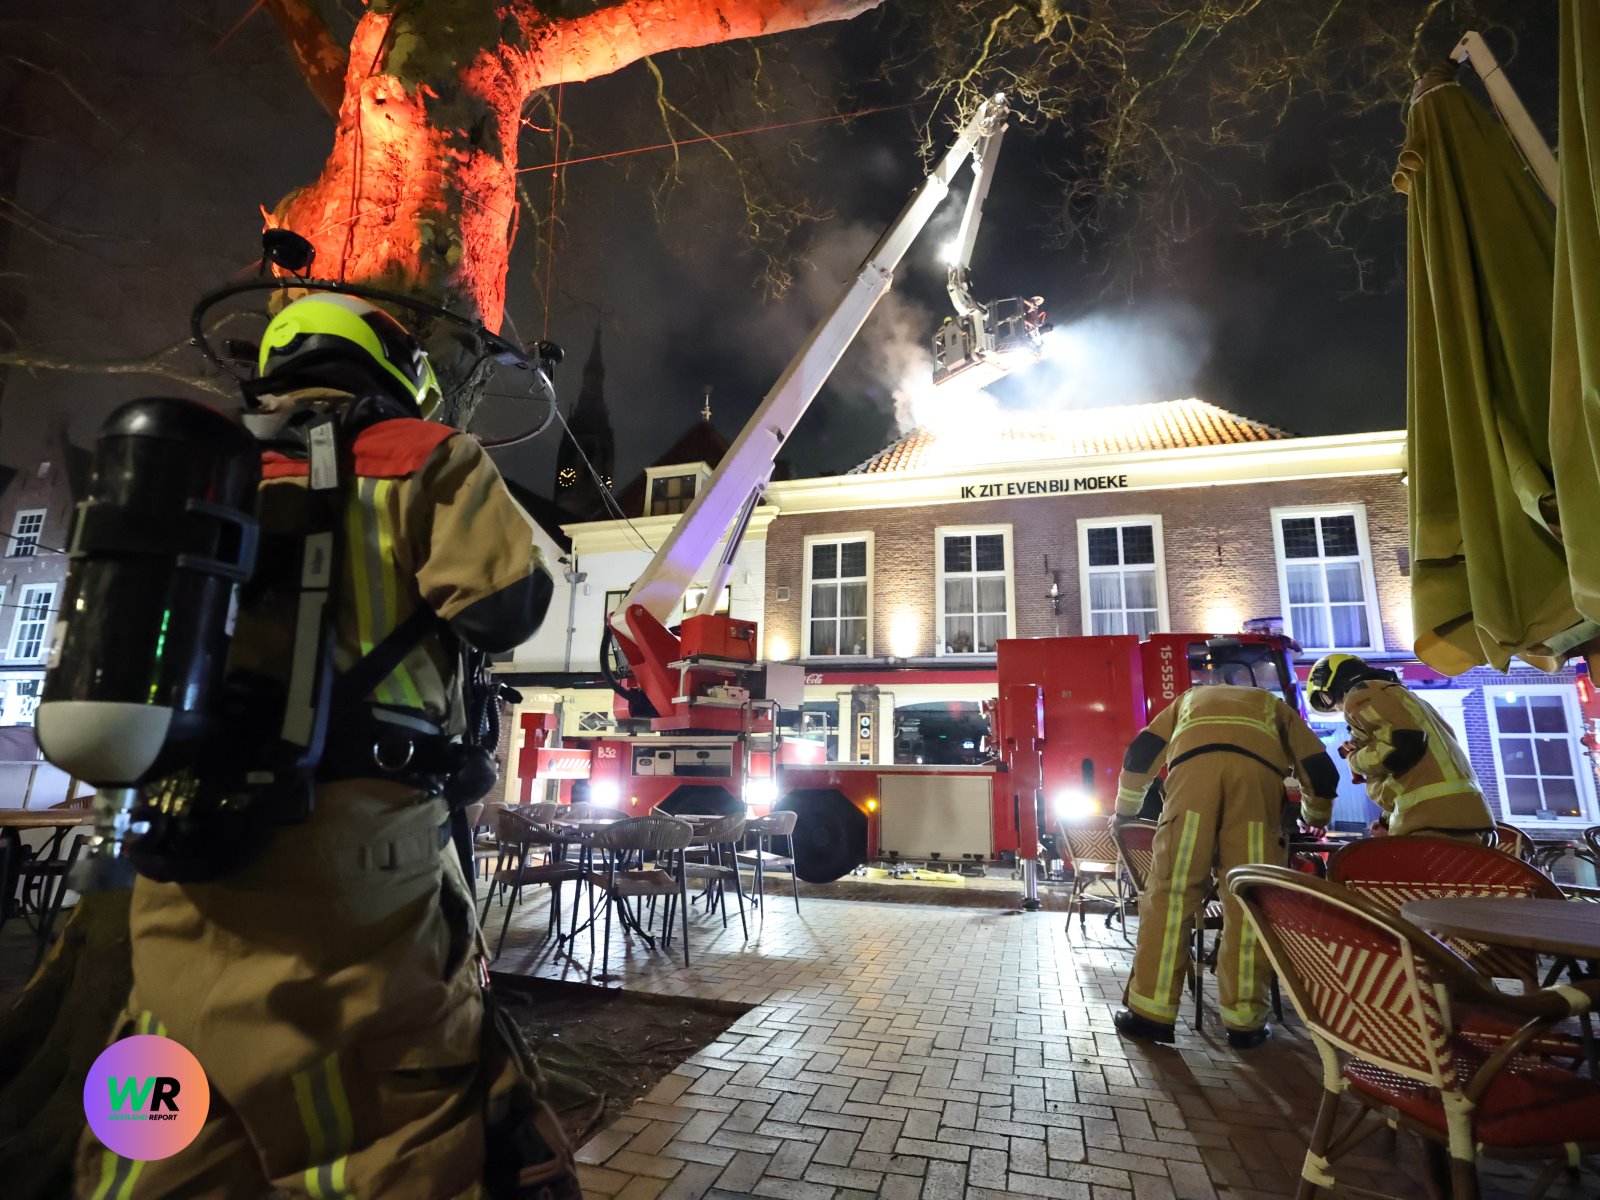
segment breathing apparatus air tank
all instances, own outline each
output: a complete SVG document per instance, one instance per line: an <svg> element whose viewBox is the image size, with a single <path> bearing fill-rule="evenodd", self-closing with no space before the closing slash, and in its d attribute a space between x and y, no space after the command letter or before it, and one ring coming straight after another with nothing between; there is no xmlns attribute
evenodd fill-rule
<svg viewBox="0 0 1600 1200"><path fill-rule="evenodd" d="M96 822L87 857L76 866L71 883L81 891L130 886L134 872L125 852L128 837L142 832L130 818L141 785L192 764L224 728L224 682L240 586L252 575L257 546L256 495L260 473L260 444L238 425L203 405L181 399L151 398L130 402L109 416L96 441L89 497L77 507L69 550L70 566L35 725L44 757L61 769L96 786Z"/></svg>

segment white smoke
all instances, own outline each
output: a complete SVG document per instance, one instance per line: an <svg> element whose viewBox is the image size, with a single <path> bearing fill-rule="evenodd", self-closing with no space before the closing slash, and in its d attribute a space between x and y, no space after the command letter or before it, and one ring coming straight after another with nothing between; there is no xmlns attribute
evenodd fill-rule
<svg viewBox="0 0 1600 1200"><path fill-rule="evenodd" d="M1195 382L1210 350L1205 318L1192 307L1171 304L1137 313L1095 313L1057 326L1045 336L1044 356L984 391L963 385L960 376L935 388L927 339L879 354L906 364L894 389L896 421L902 433L921 428L935 437L923 458L928 465L946 465L944 461L1003 461L1030 452L1026 442L1008 444L1008 435L1017 430L1058 428L1062 420L1079 411L1170 400L1193 395Z"/></svg>

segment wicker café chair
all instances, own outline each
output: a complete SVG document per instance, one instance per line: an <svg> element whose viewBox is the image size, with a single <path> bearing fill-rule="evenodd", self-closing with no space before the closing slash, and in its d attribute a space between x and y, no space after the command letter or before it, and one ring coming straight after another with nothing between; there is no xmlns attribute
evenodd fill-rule
<svg viewBox="0 0 1600 1200"><path fill-rule="evenodd" d="M1333 856L1329 866L1329 881L1340 883L1397 912L1407 902L1419 899L1490 896L1562 899L1564 893L1551 879L1511 854L1460 841L1422 836L1391 836L1354 842ZM1541 986L1538 957L1533 951L1486 945L1458 939L1444 939L1452 950L1488 976L1517 980L1529 991Z"/></svg>
<svg viewBox="0 0 1600 1200"><path fill-rule="evenodd" d="M510 890L510 899L505 904L501 930L495 952L496 958L503 948L511 916L525 886L550 885L551 897L547 933L561 934L561 885L569 881L576 883L583 877L577 865L549 857L543 864L528 864L529 853L537 846L548 848L560 842L547 825L533 819L528 810L538 806L516 807L503 806L494 813L498 860L492 875L490 894L485 900L482 921L486 922L494 890ZM578 909L578 890L575 886L573 905L574 919Z"/></svg>
<svg viewBox="0 0 1600 1200"><path fill-rule="evenodd" d="M690 966L688 935L686 872L683 853L693 836L693 826L667 814L655 813L643 817L626 819L590 835L588 849L605 853L607 861L603 869L591 867L586 877L590 885L605 896L602 978L609 976L609 936L614 908L626 932L640 934L653 949L656 941L626 904L629 900L660 899L665 901L661 940L664 946L669 943L674 915L681 913L685 966ZM634 867L625 865L634 854L640 855L641 865ZM654 857L653 865L641 864L646 853Z"/></svg>
<svg viewBox="0 0 1600 1200"><path fill-rule="evenodd" d="M1072 913L1076 909L1081 932L1086 932L1086 900L1092 887L1100 886L1100 897L1112 905L1106 916L1106 926L1122 911L1123 899L1117 849L1105 817L1097 813L1071 820L1058 819L1056 825L1058 850L1065 863L1070 863L1073 879L1067 907L1067 933L1070 938Z"/></svg>
<svg viewBox="0 0 1600 1200"><path fill-rule="evenodd" d="M1153 841L1158 827L1155 822L1143 820L1122 822L1113 829L1112 834L1118 864L1127 882L1131 896L1124 898L1120 919L1123 932L1126 937L1126 911L1128 904L1143 894L1154 864Z"/></svg>
<svg viewBox="0 0 1600 1200"><path fill-rule="evenodd" d="M1493 848L1524 861L1531 861L1536 848L1533 838L1519 827L1504 821L1498 821L1495 825L1495 840Z"/></svg>
<svg viewBox="0 0 1600 1200"><path fill-rule="evenodd" d="M1421 1137L1437 1185L1429 1194L1478 1200L1478 1157L1550 1160L1532 1195L1539 1197L1562 1172L1600 1149L1600 1082L1543 1062L1523 1049L1555 1023L1600 1003L1600 980L1516 997L1499 991L1449 949L1381 904L1339 885L1285 868L1237 867L1226 879L1305 1023L1321 1057L1324 1092L1302 1169L1296 1200L1313 1200L1322 1188L1340 1194L1387 1195L1337 1182L1336 1162L1387 1122ZM1464 1036L1456 1022L1459 1001L1498 1012L1518 1032L1492 1051ZM1339 1108L1347 1096L1360 1106L1352 1120L1337 1130Z"/></svg>
<svg viewBox="0 0 1600 1200"><path fill-rule="evenodd" d="M793 836L799 814L791 810L775 811L764 817L746 820L745 837L754 839L756 848L739 852L736 856L738 864L754 869L754 899L764 918L766 898L764 887L765 870L777 868L789 872L796 913L800 912L797 875L794 862ZM776 851L776 841L782 839L788 853L782 855Z"/></svg>
<svg viewBox="0 0 1600 1200"><path fill-rule="evenodd" d="M708 913L714 906L721 911L723 928L727 927L726 884L731 881L736 893L742 930L747 940L749 935L742 885L735 856L737 844L744 838L747 819L742 813L735 813L702 825L685 851L685 875L704 884Z"/></svg>

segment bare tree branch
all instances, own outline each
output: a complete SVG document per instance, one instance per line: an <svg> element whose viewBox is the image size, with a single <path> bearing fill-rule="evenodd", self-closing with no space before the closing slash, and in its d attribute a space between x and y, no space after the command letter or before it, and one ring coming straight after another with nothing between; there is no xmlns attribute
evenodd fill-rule
<svg viewBox="0 0 1600 1200"><path fill-rule="evenodd" d="M21 348L0 351L0 367L14 367L34 373L42 371L97 375L142 375L180 382L218 396L236 397L236 391L225 381L208 374L198 365L187 367L179 360L181 356L196 364L199 356L186 339L148 355L111 359L88 359Z"/></svg>
<svg viewBox="0 0 1600 1200"><path fill-rule="evenodd" d="M713 0L622 0L585 15L553 21L533 0L512 0L509 17L522 29L523 47L505 46L504 52L515 73L525 80L526 89L586 80L609 74L651 55L786 32L852 18L878 7L882 0Z"/></svg>
<svg viewBox="0 0 1600 1200"><path fill-rule="evenodd" d="M277 23L311 93L330 115L337 116L344 94L344 78L348 65L348 51L335 41L314 0L264 0L265 7Z"/></svg>

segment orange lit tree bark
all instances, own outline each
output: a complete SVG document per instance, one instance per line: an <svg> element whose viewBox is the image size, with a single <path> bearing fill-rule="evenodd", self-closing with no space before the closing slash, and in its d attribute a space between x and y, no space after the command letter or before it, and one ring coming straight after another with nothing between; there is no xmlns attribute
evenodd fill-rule
<svg viewBox="0 0 1600 1200"><path fill-rule="evenodd" d="M345 57L334 144L320 177L281 200L272 219L309 237L317 248L317 273L389 287L445 302L498 330L502 316L510 249L516 231L518 143L524 105L538 90L600 77L653 54L766 35L848 18L875 7L881 0L616 0L575 16L553 16L533 0L370 0ZM327 35L308 0L268 0L314 93L325 98L332 70ZM428 331L429 349L448 382L463 383L471 359L441 331ZM470 414L472 388L467 387L462 411L446 414L458 423Z"/></svg>

